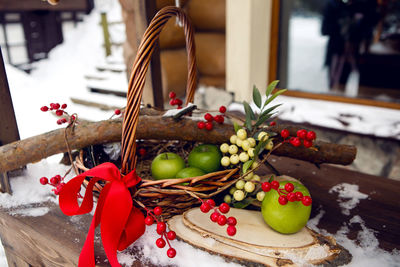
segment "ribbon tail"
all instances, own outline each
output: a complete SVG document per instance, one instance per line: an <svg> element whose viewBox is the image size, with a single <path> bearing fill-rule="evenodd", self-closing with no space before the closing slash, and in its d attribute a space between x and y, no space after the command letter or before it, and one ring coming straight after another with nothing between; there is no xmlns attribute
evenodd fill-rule
<svg viewBox="0 0 400 267"><path fill-rule="evenodd" d="M95 231L96 227L100 224L104 203L110 188L108 183L103 189L97 204L96 210L94 215L87 235L86 240L80 254L78 267L95 267L94 248L94 241Z"/></svg>

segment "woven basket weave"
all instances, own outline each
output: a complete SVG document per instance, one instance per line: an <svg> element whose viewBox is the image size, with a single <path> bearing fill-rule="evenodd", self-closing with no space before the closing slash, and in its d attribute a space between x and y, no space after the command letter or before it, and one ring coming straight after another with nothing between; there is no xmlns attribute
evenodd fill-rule
<svg viewBox="0 0 400 267"><path fill-rule="evenodd" d="M126 174L135 169L137 159L136 154L136 130L138 123L141 100L147 71L154 48L157 40L163 27L171 16L176 16L182 22L184 29L188 59L188 74L186 94L186 104L193 102L196 86L196 70L195 49L193 28L185 13L179 8L170 6L161 9L155 16L146 30L142 41L139 47L130 78L127 96L127 105L125 111L122 130L121 159L121 170L122 174ZM238 169L229 169L206 174L202 176L179 179L153 180L142 177L143 182L132 193L133 198L141 205L151 208L156 206L160 206L164 208L163 216L167 218L183 212L199 202L193 195L203 198L209 198L214 196L221 192L233 184L238 176ZM99 190L101 190L101 185L96 185ZM84 166L80 165L81 169L85 170Z"/></svg>

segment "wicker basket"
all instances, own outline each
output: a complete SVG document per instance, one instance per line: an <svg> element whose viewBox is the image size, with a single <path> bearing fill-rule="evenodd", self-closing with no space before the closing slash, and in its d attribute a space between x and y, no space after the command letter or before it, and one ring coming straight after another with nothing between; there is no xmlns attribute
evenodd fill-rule
<svg viewBox="0 0 400 267"><path fill-rule="evenodd" d="M121 173L126 174L135 169L137 161L136 152L136 130L138 123L141 100L147 71L157 38L158 38L163 27L171 16L177 16L182 23L184 28L188 58L188 79L186 93L186 104L193 102L196 85L196 69L195 50L193 28L185 13L180 9L176 7L165 7L158 12L153 19L145 32L141 43L133 66L128 88L127 99L127 104L124 116L122 131L121 158ZM167 218L182 213L196 204L201 204L196 197L207 198L213 197L229 187L235 182L238 177L238 168L235 168L206 174L202 176L179 179L153 180L142 177L142 183L132 192L132 196L136 202L142 207L153 208L156 206L164 207L163 216ZM83 170L87 170L83 165L78 163L78 166ZM96 184L97 189L101 191L102 185ZM183 182L188 185L182 185Z"/></svg>

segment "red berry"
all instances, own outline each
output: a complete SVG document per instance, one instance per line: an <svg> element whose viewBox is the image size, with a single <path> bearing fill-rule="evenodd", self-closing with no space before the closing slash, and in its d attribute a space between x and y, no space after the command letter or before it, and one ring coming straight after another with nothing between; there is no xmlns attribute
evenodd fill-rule
<svg viewBox="0 0 400 267"><path fill-rule="evenodd" d="M150 216L148 216L144 219L146 220L144 221L146 225L150 226L151 225L154 223L154 219Z"/></svg>
<svg viewBox="0 0 400 267"><path fill-rule="evenodd" d="M63 124L62 123L62 120L60 118L59 121L58 119L56 123L59 125Z"/></svg>
<svg viewBox="0 0 400 267"><path fill-rule="evenodd" d="M303 196L302 192L298 191L299 192L295 192L296 197L297 201L301 201L303 197Z"/></svg>
<svg viewBox="0 0 400 267"><path fill-rule="evenodd" d="M67 119L66 118L62 118L61 121L61 123L66 123L67 121Z"/></svg>
<svg viewBox="0 0 400 267"><path fill-rule="evenodd" d="M301 141L300 138L296 137L292 137L294 138L291 138L289 142L295 147L299 147L301 145Z"/></svg>
<svg viewBox="0 0 400 267"><path fill-rule="evenodd" d="M302 202L304 206L310 206L312 204L312 200L310 196L305 196L302 198Z"/></svg>
<svg viewBox="0 0 400 267"><path fill-rule="evenodd" d="M216 222L217 222L220 215L220 212L219 214L216 210L215 212L213 212L210 216L211 221Z"/></svg>
<svg viewBox="0 0 400 267"><path fill-rule="evenodd" d="M169 248L167 251L167 256L170 258L174 258L176 255L176 250L173 248Z"/></svg>
<svg viewBox="0 0 400 267"><path fill-rule="evenodd" d="M71 115L71 121L74 121L76 119L75 115Z"/></svg>
<svg viewBox="0 0 400 267"><path fill-rule="evenodd" d="M272 188L276 190L278 189L280 185L278 181L274 180L272 182L271 180L271 184L270 182Z"/></svg>
<svg viewBox="0 0 400 267"><path fill-rule="evenodd" d="M205 122L201 121L197 123L197 125L198 129L202 129L205 128L206 124Z"/></svg>
<svg viewBox="0 0 400 267"><path fill-rule="evenodd" d="M294 185L291 183L286 183L284 187L287 192L292 192L294 189Z"/></svg>
<svg viewBox="0 0 400 267"><path fill-rule="evenodd" d="M169 231L167 234L167 238L170 240L174 240L176 237L176 233L173 231Z"/></svg>
<svg viewBox="0 0 400 267"><path fill-rule="evenodd" d="M218 218L218 219L217 223L222 226L226 224L227 223L227 219L225 215L220 215Z"/></svg>
<svg viewBox="0 0 400 267"><path fill-rule="evenodd" d="M169 102L170 105L172 106L176 105L176 103L175 99L171 99Z"/></svg>
<svg viewBox="0 0 400 267"><path fill-rule="evenodd" d="M313 144L313 142L308 140L303 140L303 143L304 147L308 148L312 146Z"/></svg>
<svg viewBox="0 0 400 267"><path fill-rule="evenodd" d="M238 223L237 222L236 218L231 216L232 217L228 217L227 222L228 225L234 226Z"/></svg>
<svg viewBox="0 0 400 267"><path fill-rule="evenodd" d="M203 202L200 207L200 210L204 213L208 213L210 211L211 207L207 203Z"/></svg>
<svg viewBox="0 0 400 267"><path fill-rule="evenodd" d="M172 92L169 93L169 97L170 99L174 99L176 97L176 93L172 91Z"/></svg>
<svg viewBox="0 0 400 267"><path fill-rule="evenodd" d="M176 105L181 106L183 103L184 102L180 99L176 99L175 101Z"/></svg>
<svg viewBox="0 0 400 267"><path fill-rule="evenodd" d="M262 183L261 187L264 192L269 192L271 189L272 188L271 183L267 182L263 182L265 183Z"/></svg>
<svg viewBox="0 0 400 267"><path fill-rule="evenodd" d="M56 115L58 116L62 116L64 112L65 111L60 110L56 110Z"/></svg>
<svg viewBox="0 0 400 267"><path fill-rule="evenodd" d="M209 131L213 129L213 125L212 122L206 122L205 124L205 128Z"/></svg>
<svg viewBox="0 0 400 267"><path fill-rule="evenodd" d="M48 178L44 177L40 178L40 182L43 186L44 185L48 184Z"/></svg>
<svg viewBox="0 0 400 267"><path fill-rule="evenodd" d="M138 151L140 156L145 156L147 152L146 149L142 148L141 147Z"/></svg>
<svg viewBox="0 0 400 267"><path fill-rule="evenodd" d="M224 214L229 212L230 208L228 204L227 203L223 203L219 206L219 210L222 211L220 212Z"/></svg>
<svg viewBox="0 0 400 267"><path fill-rule="evenodd" d="M216 122L221 124L224 123L224 117L221 115L216 115L214 118L214 119Z"/></svg>
<svg viewBox="0 0 400 267"><path fill-rule="evenodd" d="M119 109L115 109L114 113L116 114L114 115L120 115L121 114L121 110Z"/></svg>
<svg viewBox="0 0 400 267"><path fill-rule="evenodd" d="M56 185L61 181L57 178L59 177L54 176L56 177L52 177L50 180L50 182L52 185Z"/></svg>
<svg viewBox="0 0 400 267"><path fill-rule="evenodd" d="M157 225L157 233L161 235L162 234L165 232L166 228L166 224L163 222L158 222Z"/></svg>
<svg viewBox="0 0 400 267"><path fill-rule="evenodd" d="M60 108L60 104L59 103L55 103L53 106L53 109L57 109L56 110Z"/></svg>
<svg viewBox="0 0 400 267"><path fill-rule="evenodd" d="M282 195L280 196L279 196L278 200L279 204L284 205L286 205L288 201L287 197L283 195Z"/></svg>
<svg viewBox="0 0 400 267"><path fill-rule="evenodd" d="M45 112L49 110L50 109L46 106L43 106L39 109L44 112Z"/></svg>
<svg viewBox="0 0 400 267"><path fill-rule="evenodd" d="M206 202L211 208L215 207L215 205L216 205L214 200L212 199L207 199Z"/></svg>
<svg viewBox="0 0 400 267"><path fill-rule="evenodd" d="M63 187L65 184L66 183L62 183L58 184L56 188L59 193Z"/></svg>
<svg viewBox="0 0 400 267"><path fill-rule="evenodd" d="M307 131L304 129L300 129L302 130L298 130L297 133L297 137L299 137L301 139L305 139L307 135Z"/></svg>
<svg viewBox="0 0 400 267"><path fill-rule="evenodd" d="M287 197L288 201L293 202L297 200L297 198L295 194L296 193L291 192L287 194Z"/></svg>
<svg viewBox="0 0 400 267"><path fill-rule="evenodd" d="M157 216L162 214L162 208L158 206L156 207L155 207L153 211L156 216L157 214Z"/></svg>
<svg viewBox="0 0 400 267"><path fill-rule="evenodd" d="M316 140L316 133L313 131L309 131L307 134L306 139L310 141L314 140L315 138Z"/></svg>
<svg viewBox="0 0 400 267"><path fill-rule="evenodd" d="M219 111L221 113L225 113L227 109L226 108L225 106L220 106Z"/></svg>
<svg viewBox="0 0 400 267"><path fill-rule="evenodd" d="M274 122L273 120L271 123L270 121L270 126L275 126L276 124L275 120Z"/></svg>
<svg viewBox="0 0 400 267"><path fill-rule="evenodd" d="M63 109L66 109L67 107L67 103L66 105L65 103L61 105L62 110Z"/></svg>
<svg viewBox="0 0 400 267"><path fill-rule="evenodd" d="M287 139L285 138L289 137L290 134L288 130L287 129L283 129L281 132L281 134L282 138Z"/></svg>
<svg viewBox="0 0 400 267"><path fill-rule="evenodd" d="M183 106L179 106L175 109L179 109L178 110L183 108L181 107Z"/></svg>
<svg viewBox="0 0 400 267"><path fill-rule="evenodd" d="M234 236L236 233L236 227L232 225L231 225L227 227L227 234L230 236Z"/></svg>
<svg viewBox="0 0 400 267"><path fill-rule="evenodd" d="M164 239L162 238L158 238L156 241L156 243L157 247L161 248L165 247L166 243Z"/></svg>
<svg viewBox="0 0 400 267"><path fill-rule="evenodd" d="M55 195L59 195L59 191L56 187L56 189L52 189L52 191L53 191Z"/></svg>
<svg viewBox="0 0 400 267"><path fill-rule="evenodd" d="M213 121L213 117L210 113L206 113L204 116L204 119L209 122Z"/></svg>

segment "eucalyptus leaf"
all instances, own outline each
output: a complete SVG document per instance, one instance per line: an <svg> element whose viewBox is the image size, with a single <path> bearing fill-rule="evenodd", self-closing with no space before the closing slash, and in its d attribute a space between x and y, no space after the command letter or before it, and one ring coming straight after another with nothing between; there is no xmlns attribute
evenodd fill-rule
<svg viewBox="0 0 400 267"><path fill-rule="evenodd" d="M235 202L233 205L234 208L238 208L241 209L245 208L253 202L255 201L255 199L250 197L249 197L239 202Z"/></svg>
<svg viewBox="0 0 400 267"><path fill-rule="evenodd" d="M282 89L272 95L264 104L265 107L267 105L272 101L278 96L288 90L286 89Z"/></svg>
<svg viewBox="0 0 400 267"><path fill-rule="evenodd" d="M261 104L262 100L261 95L259 90L258 90L256 86L254 86L253 89L253 100L255 104L258 108L261 108L262 102Z"/></svg>
<svg viewBox="0 0 400 267"><path fill-rule="evenodd" d="M255 148L254 154L258 156L259 155L260 155L265 148L265 147L270 140L270 138L266 138L268 139L259 142Z"/></svg>
<svg viewBox="0 0 400 267"><path fill-rule="evenodd" d="M276 80L272 82L268 85L266 92L266 96L268 97L276 87L279 82L279 80Z"/></svg>
<svg viewBox="0 0 400 267"><path fill-rule="evenodd" d="M242 170L243 174L246 173L249 168L250 168L254 161L254 159L253 159L251 160L250 160L244 163L242 167Z"/></svg>

